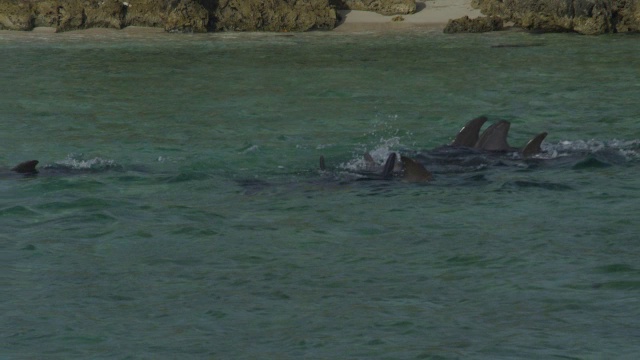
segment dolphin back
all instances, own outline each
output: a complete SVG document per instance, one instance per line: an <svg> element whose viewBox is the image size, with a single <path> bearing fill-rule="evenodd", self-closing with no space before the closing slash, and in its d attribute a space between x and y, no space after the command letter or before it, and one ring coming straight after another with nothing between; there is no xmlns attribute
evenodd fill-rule
<svg viewBox="0 0 640 360"><path fill-rule="evenodd" d="M34 174L38 172L39 171L35 168L39 162L38 160L30 160L21 163L12 168L11 171L12 171L23 174Z"/></svg>

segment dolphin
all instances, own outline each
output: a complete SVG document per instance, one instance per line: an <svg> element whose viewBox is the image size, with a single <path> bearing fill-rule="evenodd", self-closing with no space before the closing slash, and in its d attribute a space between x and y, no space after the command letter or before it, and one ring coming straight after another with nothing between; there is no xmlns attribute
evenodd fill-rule
<svg viewBox="0 0 640 360"><path fill-rule="evenodd" d="M364 170L355 172L359 177L355 180L389 180L396 178L409 182L427 182L432 180L432 174L419 162L407 156L401 156L399 162L396 154L392 152L387 157L386 161L382 167L376 164L370 153L364 155L366 165ZM320 156L319 164L321 171L326 171L326 165L324 156Z"/></svg>
<svg viewBox="0 0 640 360"><path fill-rule="evenodd" d="M401 160L403 167L402 180L409 182L428 182L433 180L433 176L421 163L417 161L412 158L405 156L401 156Z"/></svg>
<svg viewBox="0 0 640 360"><path fill-rule="evenodd" d="M122 166L97 158L86 162L80 161L81 165L71 164L67 164L63 162L59 163L45 164L40 168L36 167L41 163L37 160L30 160L22 162L7 170L0 170L0 176L8 176L8 177L20 175L25 176L63 176L79 174L94 173L104 171L123 171ZM131 170L141 171L145 172L144 167L135 167Z"/></svg>
<svg viewBox="0 0 640 360"><path fill-rule="evenodd" d="M38 160L28 160L20 163L10 168L0 168L0 178L4 179L5 178L30 177L37 175L40 171L35 167L39 164Z"/></svg>
<svg viewBox="0 0 640 360"><path fill-rule="evenodd" d="M520 148L510 146L507 140L508 133L510 129L510 122L504 120L500 120L492 125L483 132L474 146L474 148L494 152L519 152L524 157L530 157L541 152L541 144L548 134L547 132L539 133L526 143L524 147Z"/></svg>
<svg viewBox="0 0 640 360"><path fill-rule="evenodd" d="M522 148L521 153L523 157L527 158L539 153L542 152L541 148L541 144L548 134L547 132L542 132L533 138Z"/></svg>
<svg viewBox="0 0 640 360"><path fill-rule="evenodd" d="M396 153L390 153L387 158L382 168L377 165L371 155L367 153L364 157L366 165L364 170L356 172L356 174L362 176L360 179L365 180L372 180L381 179L388 180L392 178L394 174L394 170L396 166L397 158ZM327 171L325 157L321 154L319 161L319 166L321 171Z"/></svg>
<svg viewBox="0 0 640 360"><path fill-rule="evenodd" d="M524 147L518 148L510 146L507 139L511 123L505 120L498 121L487 128L479 135L481 128L489 120L484 116L480 116L469 121L463 126L451 144L442 146L425 152L414 152L411 158L403 153L398 160L396 153L389 154L382 168L369 153L364 154L364 169L356 170L353 174L359 176L358 180L388 180L394 178L409 182L427 182L433 180L434 176L430 170L440 173L455 173L477 171L493 165L506 165L505 161L510 162L514 159L510 154L507 158L499 155L503 153L519 153L523 160L541 152L541 143L548 136L546 132L540 133L527 142ZM326 171L325 158L320 156L320 169Z"/></svg>
<svg viewBox="0 0 640 360"><path fill-rule="evenodd" d="M36 174L39 172L36 168L39 162L38 160L30 160L21 163L12 168L11 167L11 171L21 174L26 174L24 175L32 174Z"/></svg>
<svg viewBox="0 0 640 360"><path fill-rule="evenodd" d="M454 140L450 145L455 146L474 147L478 141L480 129L488 119L486 117L482 116L471 120L464 125L461 129Z"/></svg>
<svg viewBox="0 0 640 360"><path fill-rule="evenodd" d="M510 127L510 122L503 120L493 124L483 132L481 136L479 134L482 127L488 120L486 116L480 116L469 121L463 126L449 146L456 147L461 147L474 148L482 150L499 152L510 151L520 151L525 157L529 157L537 153L541 152L540 145L546 136L546 132L540 133L533 138L521 149L513 148L508 144L507 137Z"/></svg>
<svg viewBox="0 0 640 360"><path fill-rule="evenodd" d="M487 151L493 151L500 152L509 151L511 148L507 141L507 137L510 127L510 122L504 120L500 120L487 128L479 138L473 147Z"/></svg>

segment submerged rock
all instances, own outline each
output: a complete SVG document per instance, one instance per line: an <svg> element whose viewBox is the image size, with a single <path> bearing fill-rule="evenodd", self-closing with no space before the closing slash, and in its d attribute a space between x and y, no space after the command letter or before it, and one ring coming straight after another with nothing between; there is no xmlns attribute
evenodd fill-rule
<svg viewBox="0 0 640 360"><path fill-rule="evenodd" d="M573 0L569 1L561 0L473 0L472 6L480 9L484 15L500 17L506 21L513 22L515 26L534 31L553 32L576 32L589 35L619 32L639 31L640 27L640 0Z"/></svg>
<svg viewBox="0 0 640 360"><path fill-rule="evenodd" d="M373 11L383 15L411 14L416 12L416 2L413 0L331 0L331 4L339 10L356 10Z"/></svg>
<svg viewBox="0 0 640 360"><path fill-rule="evenodd" d="M502 30L503 28L503 20L498 17L482 17L471 19L467 16L461 17L463 18L449 20L444 30L444 33L478 33Z"/></svg>

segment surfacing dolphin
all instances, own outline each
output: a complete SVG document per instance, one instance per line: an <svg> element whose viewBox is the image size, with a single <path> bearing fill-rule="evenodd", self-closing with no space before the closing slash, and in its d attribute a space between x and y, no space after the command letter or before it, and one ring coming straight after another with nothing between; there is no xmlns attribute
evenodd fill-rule
<svg viewBox="0 0 640 360"><path fill-rule="evenodd" d="M28 160L20 163L10 168L4 168L0 169L0 179L9 178L30 177L35 176L40 172L35 167L39 164L38 160Z"/></svg>
<svg viewBox="0 0 640 360"><path fill-rule="evenodd" d="M501 120L492 124L482 133L474 147L482 150L502 152L512 150L507 141L507 138L510 127L510 122L503 120Z"/></svg>
<svg viewBox="0 0 640 360"><path fill-rule="evenodd" d="M423 165L411 158L402 155L399 162L395 151L388 155L383 167L377 165L371 155L367 153L364 156L366 166L364 170L351 172L356 176L356 180L390 180L396 178L409 182L427 182L432 180L433 176ZM324 156L320 156L320 170L326 171L326 165Z"/></svg>
<svg viewBox="0 0 640 360"><path fill-rule="evenodd" d="M105 160L98 158L87 160L69 158L62 161L44 165L38 168L39 160L30 160L22 162L9 169L4 170L0 170L0 177L10 177L23 176L27 177L38 176L64 176L78 174L94 173L113 170L116 171L122 170L121 166L109 160Z"/></svg>
<svg viewBox="0 0 640 360"><path fill-rule="evenodd" d="M488 119L483 116L470 120L466 125L461 128L453 142L452 141L451 146L473 147L477 144L479 137L480 130L484 124Z"/></svg>
<svg viewBox="0 0 640 360"><path fill-rule="evenodd" d="M35 169L39 162L38 160L30 160L21 163L10 169L12 171L21 174L26 174L24 175L33 174L37 174L39 170Z"/></svg>
<svg viewBox="0 0 640 360"><path fill-rule="evenodd" d="M524 157L529 157L541 152L541 143L547 137L547 132L543 132L538 134L526 143L524 147L520 148L516 148L509 145L507 138L510 127L510 123L504 120L500 120L492 125L483 132L475 146L477 148L488 151L501 152L519 152Z"/></svg>

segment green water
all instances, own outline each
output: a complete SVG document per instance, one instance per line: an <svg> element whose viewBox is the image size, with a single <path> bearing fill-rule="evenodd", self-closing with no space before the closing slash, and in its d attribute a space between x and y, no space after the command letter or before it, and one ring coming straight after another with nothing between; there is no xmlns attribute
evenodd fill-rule
<svg viewBox="0 0 640 360"><path fill-rule="evenodd" d="M106 33L31 34L0 32L0 84L0 169L1 358L369 359L634 358L640 350L640 244L638 240L640 121L640 42L633 36L530 35L522 33L446 36L435 33L313 33L284 36L268 34L225 34L189 35ZM318 156L324 155L333 175L353 168L366 150L382 161L389 152L429 149L447 143L467 120L482 115L512 121L509 142L518 146L540 131L550 132L543 147L552 166L489 168L471 173L439 174L431 185L376 181L346 181L317 171ZM608 149L606 161L562 162L566 151L596 152L603 147ZM35 177L16 176L7 169L27 159L40 159L41 173ZM491 47L503 44L534 44L530 47Z"/></svg>

